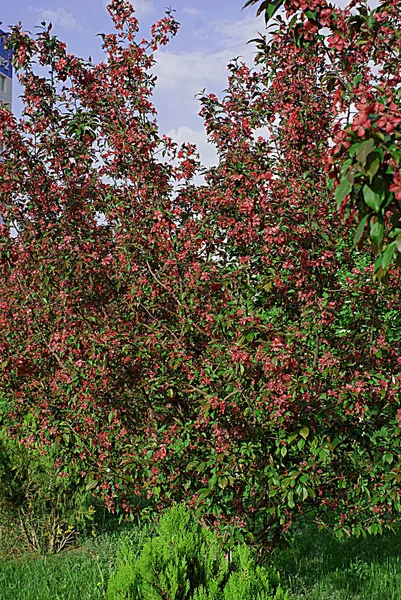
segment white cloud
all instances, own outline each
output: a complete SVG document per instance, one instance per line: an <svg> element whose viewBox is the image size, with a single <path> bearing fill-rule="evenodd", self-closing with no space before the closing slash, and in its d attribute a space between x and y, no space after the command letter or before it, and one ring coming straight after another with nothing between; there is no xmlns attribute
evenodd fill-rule
<svg viewBox="0 0 401 600"><path fill-rule="evenodd" d="M250 57L252 53L251 45L247 45L248 40L253 38L258 37L258 31L264 32L266 28L262 17L256 18L249 14L238 20L223 19L211 21L208 25L194 30L193 36L221 48L229 50L235 53L239 51Z"/></svg>
<svg viewBox="0 0 401 600"><path fill-rule="evenodd" d="M224 81L224 77L226 70L226 63L231 59L231 55L228 51L223 51L212 53L201 50L179 53L161 50L156 56L157 62L153 69L158 78L157 88L165 90L180 90L180 93L190 92L192 94L198 93L207 83L220 83Z"/></svg>
<svg viewBox="0 0 401 600"><path fill-rule="evenodd" d="M201 11L195 8L189 7L184 7L183 10L183 12L190 15L191 16L197 16L201 14Z"/></svg>
<svg viewBox="0 0 401 600"><path fill-rule="evenodd" d="M193 97L206 88L207 93L211 91L219 95L223 89L227 87L227 64L236 56L241 56L240 60L253 67L253 58L256 51L254 45L245 43L252 37L257 37L258 28L262 30L261 21L250 16L237 21L223 20L211 22L207 30L203 28L196 30L200 43L201 48L179 53L162 49L155 55L157 61L152 70L158 77L155 95L156 105L164 104L177 112L189 112L196 116L201 107L198 100Z"/></svg>
<svg viewBox="0 0 401 600"><path fill-rule="evenodd" d="M253 131L253 136L254 140L257 140L259 136L260 137L267 139L270 137L270 132L268 127L266 126L258 128L254 130Z"/></svg>
<svg viewBox="0 0 401 600"><path fill-rule="evenodd" d="M81 29L81 27L78 23L74 15L61 7L58 7L54 9L35 9L43 20L49 23L50 22L55 25L62 27L65 29Z"/></svg>
<svg viewBox="0 0 401 600"><path fill-rule="evenodd" d="M155 12L155 8L153 0L132 0L132 4L135 10L135 16L138 18L142 18L152 14Z"/></svg>
<svg viewBox="0 0 401 600"><path fill-rule="evenodd" d="M199 101L195 96L204 89L208 92L212 90L216 93L220 93L222 89L226 87L226 65L231 58L231 52L223 51L212 53L208 53L204 51L193 51L180 54L163 50L156 54L157 62L151 71L158 76L154 98L156 107L163 106L177 115L192 115L195 119L201 108Z"/></svg>

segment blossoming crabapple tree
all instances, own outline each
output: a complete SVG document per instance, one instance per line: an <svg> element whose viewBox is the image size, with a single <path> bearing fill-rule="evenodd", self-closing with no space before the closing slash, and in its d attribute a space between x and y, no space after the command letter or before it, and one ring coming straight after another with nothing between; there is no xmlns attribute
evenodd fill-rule
<svg viewBox="0 0 401 600"><path fill-rule="evenodd" d="M88 487L103 495L110 510L140 511L146 498L157 510L174 500L185 500L209 521L223 527L227 537L238 536L268 549L279 541L299 516L311 514L315 520L347 534L373 533L394 525L400 507L400 321L399 272L392 268L387 288L373 283L370 254L352 250L353 214L343 222L332 204L333 186L326 173L330 134L339 115L332 109L335 90L327 89L327 61L314 45L297 44L284 25L265 46L265 58L256 72L237 60L230 62L228 87L222 99L203 93L200 98L207 134L218 150L218 166L204 169L192 144L178 145L158 132L152 101L154 52L179 30L171 10L153 27L150 41L137 41L138 22L130 2L115 0L108 5L116 32L102 37L106 60L96 65L70 55L45 24L34 40L18 26L12 29L10 42L23 91L24 111L20 121L1 108L0 137L7 149L0 166L0 208L5 220L0 236L1 268L0 365L3 424L23 443L41 448L57 447L59 476L78 464ZM193 176L203 173L206 184L194 186ZM47 75L35 73L35 61L49 71ZM269 133L255 139L254 131L262 127Z"/></svg>

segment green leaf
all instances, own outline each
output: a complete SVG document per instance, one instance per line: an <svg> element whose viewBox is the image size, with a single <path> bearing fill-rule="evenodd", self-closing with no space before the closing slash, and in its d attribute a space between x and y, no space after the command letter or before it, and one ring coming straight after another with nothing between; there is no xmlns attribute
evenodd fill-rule
<svg viewBox="0 0 401 600"><path fill-rule="evenodd" d="M257 10L256 16L259 16L265 10L265 22L267 23L274 15L277 12L284 2L284 0L264 0L261 4ZM242 8L242 10L247 7L256 3L258 0L248 0Z"/></svg>
<svg viewBox="0 0 401 600"><path fill-rule="evenodd" d="M219 487L224 490L227 486L229 482L227 477L223 477L219 479L218 482Z"/></svg>
<svg viewBox="0 0 401 600"><path fill-rule="evenodd" d="M371 138L360 144L356 152L356 156L358 161L363 167L366 165L366 161L368 156L372 151L374 147L374 140L375 139Z"/></svg>
<svg viewBox="0 0 401 600"><path fill-rule="evenodd" d="M281 449L281 456L284 457L285 457L287 453L287 449L286 446L282 446Z"/></svg>
<svg viewBox="0 0 401 600"><path fill-rule="evenodd" d="M376 175L381 163L379 156L378 158L374 158L374 159L366 170L365 173L369 178L371 183L374 176Z"/></svg>
<svg viewBox="0 0 401 600"><path fill-rule="evenodd" d="M357 151L359 147L359 143L355 143L351 145L348 151L350 157L352 157Z"/></svg>
<svg viewBox="0 0 401 600"><path fill-rule="evenodd" d="M353 535L358 538L358 536L359 538L362 532L361 528L357 526L354 526L352 532L353 530Z"/></svg>
<svg viewBox="0 0 401 600"><path fill-rule="evenodd" d="M384 199L385 195L384 183L382 179L375 178L370 185L365 184L363 188L363 193L364 199L366 204L376 212L379 212L382 203Z"/></svg>
<svg viewBox="0 0 401 600"><path fill-rule="evenodd" d="M211 494L211 489L207 488L202 488L198 490L198 500L202 500Z"/></svg>
<svg viewBox="0 0 401 600"><path fill-rule="evenodd" d="M294 494L293 491L290 491L288 494L288 505L290 508L294 508L295 505L293 497Z"/></svg>
<svg viewBox="0 0 401 600"><path fill-rule="evenodd" d="M374 264L374 273L376 273L380 268L381 270L381 265L383 256L381 253L378 258L376 260Z"/></svg>
<svg viewBox="0 0 401 600"><path fill-rule="evenodd" d="M384 252L383 251L381 265L384 271L387 271L392 259L397 246L397 242L395 241L390 244L389 245Z"/></svg>
<svg viewBox="0 0 401 600"><path fill-rule="evenodd" d="M371 224L370 233L370 237L376 244L379 249L383 238L383 234L384 228L382 223L377 220L375 222Z"/></svg>
<svg viewBox="0 0 401 600"><path fill-rule="evenodd" d="M346 177L342 179L342 180L335 190L335 198L337 205L339 209L345 197L351 192L352 188L352 186L347 177Z"/></svg>
<svg viewBox="0 0 401 600"><path fill-rule="evenodd" d="M369 214L364 216L359 223L354 237L353 244L355 246L357 245L360 240L368 219L370 215Z"/></svg>
<svg viewBox="0 0 401 600"><path fill-rule="evenodd" d="M302 437L305 441L308 436L309 434L309 429L308 427L304 427L299 433L301 437Z"/></svg>
<svg viewBox="0 0 401 600"><path fill-rule="evenodd" d="M383 461L389 464L391 464L393 460L393 455L390 453L385 453L383 456Z"/></svg>
<svg viewBox="0 0 401 600"><path fill-rule="evenodd" d="M265 17L265 22L266 22L272 18L276 12L277 12L284 2L284 0L274 0L269 2L266 10ZM263 12L259 9L259 11L256 16L258 16Z"/></svg>
<svg viewBox="0 0 401 600"><path fill-rule="evenodd" d="M316 19L317 13L317 9L313 10L307 10L306 9L305 14L309 20L313 20Z"/></svg>

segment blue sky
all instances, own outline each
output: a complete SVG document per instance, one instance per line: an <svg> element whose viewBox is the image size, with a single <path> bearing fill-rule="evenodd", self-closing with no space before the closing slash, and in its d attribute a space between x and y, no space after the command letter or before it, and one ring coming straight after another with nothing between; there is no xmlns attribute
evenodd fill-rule
<svg viewBox="0 0 401 600"><path fill-rule="evenodd" d="M256 6L240 11L246 0L164 0L131 0L141 24L140 37L147 37L151 25L163 16L165 8L170 6L176 10L175 15L181 26L176 38L156 53L157 63L154 70L158 77L153 101L159 113L158 120L161 132L166 133L179 142L188 141L197 144L204 164L209 165L214 164L216 159L214 148L207 143L202 120L198 115L201 106L194 96L204 88L218 95L227 87L227 76L226 65L234 56L243 56L246 63L252 65L255 46L245 44L249 39L257 37L257 31L264 31L264 17L255 18ZM41 21L52 22L54 33L67 44L67 51L86 58L90 55L94 61L102 60L101 40L95 34L110 32L112 27L106 8L107 0L9 0L1 4L0 13L1 28L6 31L9 26L22 21L24 29L33 33ZM18 115L21 103L17 99L22 90L14 83L13 109ZM347 0L338 0L336 4L344 6Z"/></svg>

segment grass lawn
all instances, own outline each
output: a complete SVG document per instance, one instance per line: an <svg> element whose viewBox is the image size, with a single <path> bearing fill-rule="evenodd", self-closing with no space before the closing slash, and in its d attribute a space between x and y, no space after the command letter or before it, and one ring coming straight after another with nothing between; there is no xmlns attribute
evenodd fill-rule
<svg viewBox="0 0 401 600"><path fill-rule="evenodd" d="M87 539L80 547L55 555L42 558L34 558L28 557L6 561L0 561L0 600L103 600L107 585L108 577L114 566L117 552L123 536L139 547L150 533L146 527L141 529L130 526L129 529L125 527Z"/></svg>
<svg viewBox="0 0 401 600"><path fill-rule="evenodd" d="M104 590L102 575L95 560L82 552L69 552L64 555L42 559L31 560L27 559L17 562L0 563L0 599L5 600L95 600L103 598Z"/></svg>
<svg viewBox="0 0 401 600"><path fill-rule="evenodd" d="M292 547L275 553L273 560L281 575L283 586L291 590L293 600L401 600L401 533L394 535L389 534L363 539L354 539L341 542L328 533L310 527L298 532ZM105 533L84 543L79 549L71 550L60 555L37 559L28 558L0 562L0 600L101 600L104 596L109 574L113 568L117 549L123 535L140 544L149 533L133 528L119 532Z"/></svg>
<svg viewBox="0 0 401 600"><path fill-rule="evenodd" d="M379 536L370 536L364 539L356 538L340 541L328 532L320 532L315 528L310 527L298 533L291 548L276 553L273 560L281 574L283 584L290 588L295 600L401 600L401 532Z"/></svg>

